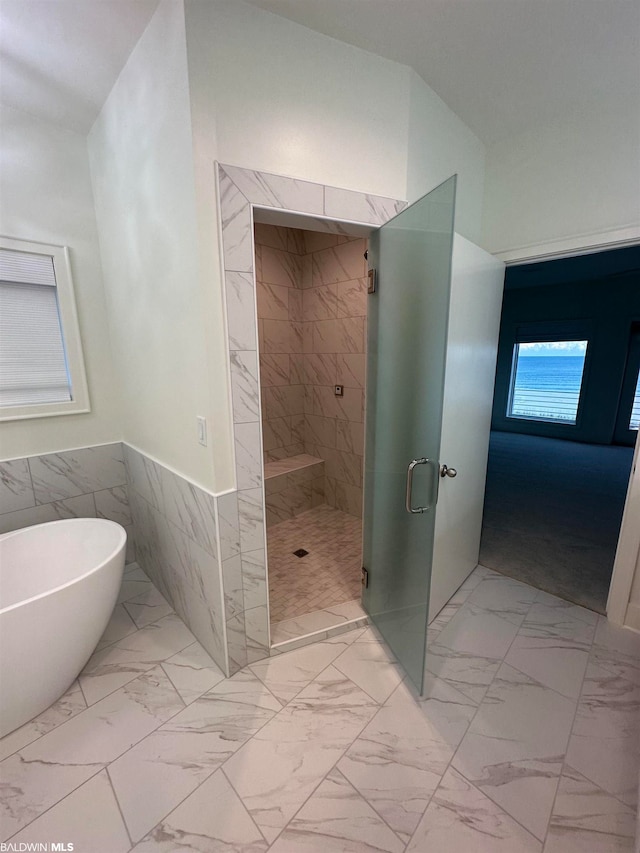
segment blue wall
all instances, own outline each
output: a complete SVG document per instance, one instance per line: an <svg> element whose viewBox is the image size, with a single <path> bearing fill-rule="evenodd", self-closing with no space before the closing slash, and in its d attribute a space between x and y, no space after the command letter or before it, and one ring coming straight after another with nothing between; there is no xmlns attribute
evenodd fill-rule
<svg viewBox="0 0 640 853"><path fill-rule="evenodd" d="M539 435L600 444L612 444L632 324L640 320L640 247L634 247L573 258L507 268L500 332L492 424L492 429ZM583 383L583 401L576 426L507 418L506 414L514 344L518 327L528 323L565 322L577 320L585 321L591 330Z"/></svg>

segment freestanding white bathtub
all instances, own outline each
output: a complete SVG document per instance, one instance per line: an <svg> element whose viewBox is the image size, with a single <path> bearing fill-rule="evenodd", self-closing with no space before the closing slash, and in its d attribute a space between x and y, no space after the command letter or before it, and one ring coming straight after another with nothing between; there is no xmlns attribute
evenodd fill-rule
<svg viewBox="0 0 640 853"><path fill-rule="evenodd" d="M22 529L0 536L0 737L5 735L46 709L68 689L89 659L107 625L116 602L124 569L126 532L118 523L101 519L84 518L56 521Z"/></svg>

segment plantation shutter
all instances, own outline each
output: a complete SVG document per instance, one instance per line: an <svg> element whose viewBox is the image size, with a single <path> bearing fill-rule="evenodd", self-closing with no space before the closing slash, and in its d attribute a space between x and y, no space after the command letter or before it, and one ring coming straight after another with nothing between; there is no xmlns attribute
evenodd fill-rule
<svg viewBox="0 0 640 853"><path fill-rule="evenodd" d="M59 312L53 257L47 255L0 249L0 407L70 401L72 397Z"/></svg>

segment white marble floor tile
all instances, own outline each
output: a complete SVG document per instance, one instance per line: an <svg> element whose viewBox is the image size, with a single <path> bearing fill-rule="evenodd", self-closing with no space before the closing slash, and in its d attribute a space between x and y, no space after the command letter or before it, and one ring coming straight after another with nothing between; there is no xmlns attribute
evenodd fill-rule
<svg viewBox="0 0 640 853"><path fill-rule="evenodd" d="M603 791L571 767L565 766L560 783L543 853L622 853L633 850L635 830L635 811Z"/></svg>
<svg viewBox="0 0 640 853"><path fill-rule="evenodd" d="M138 596L151 589L153 585L148 579L140 579L133 576L124 576L118 596L117 601L118 604L122 603Z"/></svg>
<svg viewBox="0 0 640 853"><path fill-rule="evenodd" d="M595 622L589 623L572 615L574 610L582 609L574 606L560 607L537 601L532 606L505 659L506 662L543 684L570 698L577 698L580 693L595 629Z"/></svg>
<svg viewBox="0 0 640 853"><path fill-rule="evenodd" d="M433 620L429 623L428 630L433 635L440 633L456 614L463 602L462 600L458 603L451 603L451 601L445 605ZM471 593L471 589L462 595L465 599Z"/></svg>
<svg viewBox="0 0 640 853"><path fill-rule="evenodd" d="M262 835L222 772L217 771L186 799L133 848L134 853L180 853L190 851L201 853L265 853L268 846Z"/></svg>
<svg viewBox="0 0 640 853"><path fill-rule="evenodd" d="M539 684L513 668L503 664L461 743L451 765L539 839L544 838L554 799L575 711L576 703Z"/></svg>
<svg viewBox="0 0 640 853"><path fill-rule="evenodd" d="M640 714L640 639L588 611L478 567L443 610L428 656L425 696L420 698L374 628L355 630L317 642L252 665L227 680L174 612L138 629L126 611L140 619L146 603L161 600L137 565L126 576L128 605L117 607L110 628L81 677L87 700L78 684L43 714L0 741L0 800L1 840L52 841L39 835L64 834L80 853L124 853L132 840L138 853L197 851L236 853L364 853L405 849L414 853L539 853L546 833L545 853L620 853L631 850L636 800ZM578 701L578 688L586 658L589 662Z"/></svg>
<svg viewBox="0 0 640 853"><path fill-rule="evenodd" d="M506 663L530 676L542 684L572 699L577 699L580 694L581 687L589 656L587 651L567 641L559 640L538 639L519 635L514 641L508 654L505 659Z"/></svg>
<svg viewBox="0 0 640 853"><path fill-rule="evenodd" d="M131 844L106 772L101 771L82 785L12 838L10 843L17 845L64 843L80 853L128 853ZM37 849L26 847L16 849Z"/></svg>
<svg viewBox="0 0 640 853"><path fill-rule="evenodd" d="M443 629L438 639L438 644L449 648L456 652L465 652L481 658L501 660L508 650L522 623L524 616L507 611L503 614L480 607L468 601L460 609L457 613Z"/></svg>
<svg viewBox="0 0 640 853"><path fill-rule="evenodd" d="M185 703L189 704L208 691L225 678L224 674L202 646L196 642L166 660L161 666Z"/></svg>
<svg viewBox="0 0 640 853"><path fill-rule="evenodd" d="M480 791L454 770L450 769L445 775L407 848L407 853L478 853L541 853L542 844Z"/></svg>
<svg viewBox="0 0 640 853"><path fill-rule="evenodd" d="M574 619L579 619L595 627L601 617L593 611L553 595L542 590L539 590L534 604L541 604L548 608L554 609L557 613L566 615Z"/></svg>
<svg viewBox="0 0 640 853"><path fill-rule="evenodd" d="M428 646L425 661L425 670L435 677L445 682L451 687L465 696L477 705L481 702L495 675L499 668L501 660L479 656L467 651L457 650L440 643L442 633Z"/></svg>
<svg viewBox="0 0 640 853"><path fill-rule="evenodd" d="M638 769L640 763L640 687L590 662L588 667L568 749L566 761L570 765L605 791L633 808L637 805Z"/></svg>
<svg viewBox="0 0 640 853"><path fill-rule="evenodd" d="M195 642L195 638L176 614L170 614L121 640L97 652L90 658L79 679L84 695L89 705L93 704L146 671L161 663Z"/></svg>
<svg viewBox="0 0 640 853"><path fill-rule="evenodd" d="M507 618L507 614L525 616L536 598L538 591L532 587L508 577L494 574L485 577L475 588L466 602L494 613L499 613L503 618Z"/></svg>
<svg viewBox="0 0 640 853"><path fill-rule="evenodd" d="M402 853L405 845L380 818L367 802L361 797L340 772L335 770L330 773L296 815L270 849L274 853L337 853L341 851L352 853Z"/></svg>
<svg viewBox="0 0 640 853"><path fill-rule="evenodd" d="M38 817L61 799L90 778L101 769L101 765L50 763L46 761L24 759L19 752L2 761L0 765L0 841L6 840Z"/></svg>
<svg viewBox="0 0 640 853"><path fill-rule="evenodd" d="M104 764L109 763L168 719L184 708L184 703L160 667L155 667L47 734L21 751L20 755L26 761L46 761L64 764Z"/></svg>
<svg viewBox="0 0 640 853"><path fill-rule="evenodd" d="M0 760L2 760L83 711L87 706L79 685L76 680L66 693L48 708L32 720L0 739Z"/></svg>
<svg viewBox="0 0 640 853"><path fill-rule="evenodd" d="M284 705L291 700L350 645L349 641L341 642L339 637L332 642L318 643L293 651L285 653L251 665L251 670Z"/></svg>
<svg viewBox="0 0 640 853"><path fill-rule="evenodd" d="M454 753L454 747L444 741L419 703L404 691L394 701L390 700L378 712L337 765L339 769L391 828L406 842L412 835Z"/></svg>
<svg viewBox="0 0 640 853"><path fill-rule="evenodd" d="M640 686L640 634L630 630L612 624L602 617L599 617L592 652L592 660L606 670Z"/></svg>
<svg viewBox="0 0 640 853"><path fill-rule="evenodd" d="M293 618L273 623L271 634L272 643L276 644L284 642L291 639L297 638L333 627L337 621L335 614L327 610L321 609Z"/></svg>
<svg viewBox="0 0 640 853"><path fill-rule="evenodd" d="M229 679L222 681L208 693L195 701L152 734L123 755L109 767L109 773L131 836L135 841L139 840L182 800L192 792L226 760L281 709L280 703L254 675L246 670Z"/></svg>
<svg viewBox="0 0 640 853"><path fill-rule="evenodd" d="M312 792L375 713L377 706L370 697L331 665L314 682L307 687L235 754L224 766L225 773L268 841L273 842Z"/></svg>
<svg viewBox="0 0 640 853"><path fill-rule="evenodd" d="M344 626L339 626L312 634L284 641L277 645L272 645L270 651L272 657L281 654L311 645L317 642L346 642L350 644L362 634L367 623L363 620Z"/></svg>
<svg viewBox="0 0 640 853"><path fill-rule="evenodd" d="M415 686L407 679L401 683L387 701L386 706L403 705L408 703L417 705L435 735L441 740L454 748L458 747L478 709L478 705L472 700L441 679L426 673L423 688L423 696L418 696Z"/></svg>
<svg viewBox="0 0 640 853"><path fill-rule="evenodd" d="M150 578L140 567L137 563L130 563L125 569L123 577L123 581L129 581L152 582Z"/></svg>
<svg viewBox="0 0 640 853"><path fill-rule="evenodd" d="M138 628L122 603L116 605L112 614L109 622L96 648L98 650L112 644L137 631Z"/></svg>
<svg viewBox="0 0 640 853"><path fill-rule="evenodd" d="M376 636L371 629L365 629L362 635L341 654L335 661L336 667L377 702L384 703L405 676L404 671L388 649Z"/></svg>
<svg viewBox="0 0 640 853"><path fill-rule="evenodd" d="M596 630L598 615L585 609L545 593L538 593L545 596L543 600L537 600L530 608L520 630L523 635L549 639L563 639L578 644L589 650L592 644ZM594 619L589 619L589 614Z"/></svg>
<svg viewBox="0 0 640 853"><path fill-rule="evenodd" d="M127 600L122 605L134 622L137 628L142 628L149 624L157 621L163 617L173 613L173 608L152 584L150 588L139 595Z"/></svg>
<svg viewBox="0 0 640 853"><path fill-rule="evenodd" d="M45 811L180 710L184 704L162 671L157 667L37 740L0 764L0 778L7 796L0 798L2 832L11 835Z"/></svg>

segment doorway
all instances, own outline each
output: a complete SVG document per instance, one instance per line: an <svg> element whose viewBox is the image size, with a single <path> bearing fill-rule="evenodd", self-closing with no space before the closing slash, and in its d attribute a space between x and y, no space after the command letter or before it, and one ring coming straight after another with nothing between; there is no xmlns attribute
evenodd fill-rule
<svg viewBox="0 0 640 853"><path fill-rule="evenodd" d="M632 247L558 260L508 267L505 281L480 558L481 564L598 612L605 613L637 431L639 346L637 328L640 315L640 248Z"/></svg>
<svg viewBox="0 0 640 853"><path fill-rule="evenodd" d="M362 529L367 286L366 237L354 234L322 232L255 221L254 232L262 430L271 639L275 645L365 618L361 605Z"/></svg>

